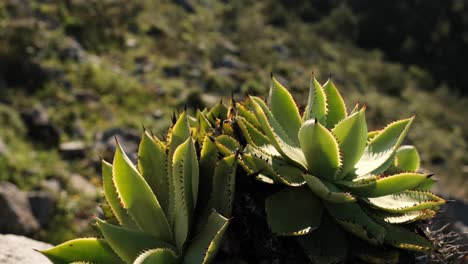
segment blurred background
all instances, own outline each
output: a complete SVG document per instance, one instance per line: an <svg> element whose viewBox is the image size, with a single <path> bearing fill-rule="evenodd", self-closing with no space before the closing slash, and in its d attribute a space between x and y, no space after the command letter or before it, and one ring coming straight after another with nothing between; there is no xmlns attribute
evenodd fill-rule
<svg viewBox="0 0 468 264"><path fill-rule="evenodd" d="M416 145L420 151L423 167L435 173L439 182L436 191L446 197L465 201L468 197L468 121L468 0L410 0L406 1L336 0L268 0L260 1L184 0L161 1L143 0L0 0L0 233L18 233L53 243L92 233L92 215L101 213L95 203L101 201L100 184L100 156L111 161L114 148L114 136L118 137L130 154L136 152L143 125L160 136L169 127L171 112L177 109L211 106L234 93L235 98L242 99L246 93L266 97L271 71L291 90L300 105L304 105L312 70L322 84L330 75L343 94L350 110L356 102L368 104L367 118L371 129L379 129L391 121L417 115L406 143Z"/></svg>

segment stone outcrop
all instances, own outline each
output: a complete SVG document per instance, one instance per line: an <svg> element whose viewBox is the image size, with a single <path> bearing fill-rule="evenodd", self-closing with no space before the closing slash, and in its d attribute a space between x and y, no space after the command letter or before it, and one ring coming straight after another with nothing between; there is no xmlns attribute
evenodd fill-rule
<svg viewBox="0 0 468 264"><path fill-rule="evenodd" d="M52 247L52 245L42 242L33 240L29 238L24 237L15 235L0 235L0 263L5 264L50 264L51 262L45 257L36 251L34 250L43 250Z"/></svg>

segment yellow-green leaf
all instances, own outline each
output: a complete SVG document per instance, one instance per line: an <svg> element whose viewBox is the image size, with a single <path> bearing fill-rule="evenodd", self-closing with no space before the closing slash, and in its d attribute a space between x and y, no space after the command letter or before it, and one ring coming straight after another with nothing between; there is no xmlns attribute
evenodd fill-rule
<svg viewBox="0 0 468 264"><path fill-rule="evenodd" d="M199 166L195 147L191 138L189 138L177 148L174 154L173 161L173 170L175 197L175 208L176 208L174 220L174 232L176 244L178 249L181 251L190 231L193 210L195 209L198 194L199 176Z"/></svg>
<svg viewBox="0 0 468 264"><path fill-rule="evenodd" d="M256 97L250 97L253 106L254 112L262 127L262 129L266 136L269 138L270 142L283 157L300 166L305 168L307 163L303 154L300 148L294 141L290 139L288 135L280 125L274 117L264 102L260 98Z"/></svg>
<svg viewBox="0 0 468 264"><path fill-rule="evenodd" d="M302 150L305 156L310 174L327 179L335 179L338 171L341 165L339 149L338 144L333 134L322 125L314 120L307 120L302 126L299 132L299 138Z"/></svg>
<svg viewBox="0 0 468 264"><path fill-rule="evenodd" d="M359 161L365 149L367 142L367 126L365 118L365 107L363 109L341 121L336 125L332 131L339 143L339 147L342 157L342 167L337 178L340 179L344 178L348 173L354 169L354 165Z"/></svg>
<svg viewBox="0 0 468 264"><path fill-rule="evenodd" d="M401 173L393 175L384 177L376 177L368 179L359 180L351 181L341 181L337 183L346 190L363 197L378 197L401 192L416 187L427 179L428 175L416 173Z"/></svg>
<svg viewBox="0 0 468 264"><path fill-rule="evenodd" d="M356 200L350 193L344 192L336 187L334 184L321 180L314 176L307 174L303 175L303 176L308 186L312 191L316 195L324 200L336 203L344 203L355 202Z"/></svg>
<svg viewBox="0 0 468 264"><path fill-rule="evenodd" d="M170 129L168 133L167 146L168 144L168 154L167 158L168 160L167 165L167 169L169 188L169 199L168 208L169 206L168 215L168 220L173 226L176 208L175 202L174 187L172 162L174 153L178 146L188 139L190 136L190 130L187 118L186 112L183 112L179 117L174 125Z"/></svg>
<svg viewBox="0 0 468 264"><path fill-rule="evenodd" d="M139 147L138 160L138 168L141 174L152 190L158 201L166 214L168 213L169 199L169 181L167 173L167 156L165 146L160 142L155 141L151 135L145 130Z"/></svg>
<svg viewBox="0 0 468 264"><path fill-rule="evenodd" d="M317 119L322 125L326 125L326 118L328 110L327 105L327 100L326 95L322 87L318 81L313 77L310 82L309 96L306 108L304 112L303 120L304 122L311 119Z"/></svg>
<svg viewBox="0 0 468 264"><path fill-rule="evenodd" d="M428 209L432 210L437 209L440 205L445 203L445 200L429 192L412 190L409 190L398 193L384 196L381 197L362 199L371 205L375 207L385 211L398 213Z"/></svg>
<svg viewBox="0 0 468 264"><path fill-rule="evenodd" d="M210 263L214 258L218 250L222 240L223 235L227 228L230 220L226 218L219 214L215 211L213 211L208 219L206 224L200 233L196 235L194 239L191 242L185 254L183 262L185 264L203 264Z"/></svg>
<svg viewBox="0 0 468 264"><path fill-rule="evenodd" d="M158 239L151 235L140 231L128 229L110 224L102 220L97 219L97 224L107 242L117 255L121 258L128 263L132 263L137 257L140 253L146 250L157 247L169 248L167 247L174 248L171 245Z"/></svg>
<svg viewBox="0 0 468 264"><path fill-rule="evenodd" d="M112 177L112 165L103 160L102 161L102 170L103 184L104 194L107 201L114 215L120 224L125 227L135 229L139 229L131 217L128 213L126 209L121 206L121 203L117 193L117 191L114 185Z"/></svg>
<svg viewBox="0 0 468 264"><path fill-rule="evenodd" d="M170 249L166 248L157 248L155 249L151 249L144 252L139 255L137 259L132 263L134 264L178 264L179 262L178 257L174 251Z"/></svg>
<svg viewBox="0 0 468 264"><path fill-rule="evenodd" d="M160 240L167 242L172 242L173 240L172 233L163 210L148 184L140 174L123 151L120 145L118 143L114 158L113 167L113 178L116 189L122 203L135 222L143 231L153 235Z"/></svg>
<svg viewBox="0 0 468 264"><path fill-rule="evenodd" d="M405 137L414 118L414 117L398 121L397 121L390 124L376 135L369 143L364 152L361 158L355 166L356 171L355 172L357 176L364 176L371 174L379 174L386 170L392 163L394 155Z"/></svg>
<svg viewBox="0 0 468 264"><path fill-rule="evenodd" d="M327 105L328 107L328 112L326 118L326 126L330 129L334 127L337 123L346 118L347 114L346 107L345 103L338 90L330 78L323 86L324 93L326 94Z"/></svg>
<svg viewBox="0 0 468 264"><path fill-rule="evenodd" d="M297 145L299 144L297 132L300 127L302 122L299 113L299 111L294 100L292 96L287 89L283 86L273 77L272 77L268 103L272 114L279 124L284 130L290 139Z"/></svg>
<svg viewBox="0 0 468 264"><path fill-rule="evenodd" d="M395 166L405 171L412 172L416 171L419 169L420 163L420 158L419 154L417 150L414 146L406 145L407 146L402 146L397 150L395 160Z"/></svg>
<svg viewBox="0 0 468 264"><path fill-rule="evenodd" d="M74 262L108 263L113 263L117 264L124 263L112 250L105 240L94 238L81 238L68 241L49 249L41 251L39 251L55 264L66 264Z"/></svg>

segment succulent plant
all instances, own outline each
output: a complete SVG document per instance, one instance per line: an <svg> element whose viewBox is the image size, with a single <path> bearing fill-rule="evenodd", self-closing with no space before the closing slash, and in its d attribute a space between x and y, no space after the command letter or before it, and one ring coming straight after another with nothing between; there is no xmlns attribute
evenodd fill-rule
<svg viewBox="0 0 468 264"><path fill-rule="evenodd" d="M339 91L330 79L323 86L312 77L307 105L302 115L289 91L273 77L267 103L258 97L251 96L243 103L237 103L237 123L247 144L239 161L247 173L266 183L278 183L289 186L267 198L265 206L267 219L272 232L282 236L298 236L298 240L311 260L318 263L335 263L344 259L349 248L344 230L374 245L387 245L408 250L421 251L431 250L432 246L428 240L412 231L406 224L419 220L432 217L445 201L428 191L434 182L430 174L419 173L419 154L413 146L402 146L403 141L413 121L414 117L393 122L379 131L368 131L365 115L366 107L356 106L349 114Z"/></svg>
<svg viewBox="0 0 468 264"><path fill-rule="evenodd" d="M112 166L103 160L102 169L104 195L115 219L103 220L97 219L97 225L102 234L102 238L84 238L68 241L51 249L40 251L54 263L209 263L216 253L223 235L228 225L231 214L237 159L236 152L221 158L216 145L212 140L212 126L209 122L209 131L203 134L200 127L191 127L187 113L183 112L177 119L174 115L174 124L169 130L166 143L145 131L140 144L136 168L118 143ZM207 117L200 112L200 118ZM216 124L216 117L211 120Z"/></svg>

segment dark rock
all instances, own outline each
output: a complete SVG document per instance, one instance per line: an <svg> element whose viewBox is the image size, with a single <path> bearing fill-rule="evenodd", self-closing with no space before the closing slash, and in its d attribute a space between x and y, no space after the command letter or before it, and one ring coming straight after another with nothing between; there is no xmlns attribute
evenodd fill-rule
<svg viewBox="0 0 468 264"><path fill-rule="evenodd" d="M99 101L99 96L95 94L92 90L79 90L75 92L75 96L76 100L82 103L94 103L98 101Z"/></svg>
<svg viewBox="0 0 468 264"><path fill-rule="evenodd" d="M235 56L227 54L220 59L216 61L215 60L214 67L217 68L229 68L233 69L244 70L248 68L248 65L242 61L236 56Z"/></svg>
<svg viewBox="0 0 468 264"><path fill-rule="evenodd" d="M119 128L112 128L98 133L95 137L95 146L96 150L100 155L103 158L107 160L112 160L113 158L116 147L116 139L117 139L131 160L136 164L137 158L138 148L140 140L139 134L133 130L127 130Z"/></svg>
<svg viewBox="0 0 468 264"><path fill-rule="evenodd" d="M61 155L64 159L81 159L85 157L86 147L85 143L82 141L71 141L69 142L65 142L60 144L59 150Z"/></svg>
<svg viewBox="0 0 468 264"><path fill-rule="evenodd" d="M32 212L29 202L27 194L19 189L14 185L8 182L0 183L0 233L11 233L23 235L31 234L39 229L39 224Z"/></svg>
<svg viewBox="0 0 468 264"><path fill-rule="evenodd" d="M44 191L33 191L28 193L28 197L31 209L34 215L38 221L42 228L47 228L50 221L56 208L56 200L52 194Z"/></svg>
<svg viewBox="0 0 468 264"><path fill-rule="evenodd" d="M166 77L170 78L173 77L178 77L181 75L183 68L181 65L174 65L172 66L164 66L163 69L162 69Z"/></svg>
<svg viewBox="0 0 468 264"><path fill-rule="evenodd" d="M5 264L50 264L50 261L44 256L35 250L44 250L52 247L52 245L25 237L13 235L0 235L0 263Z"/></svg>
<svg viewBox="0 0 468 264"><path fill-rule="evenodd" d="M84 195L86 197L91 198L95 198L97 197L99 193L98 188L82 176L77 174L74 174L70 176L69 181L69 188Z"/></svg>
<svg viewBox="0 0 468 264"><path fill-rule="evenodd" d="M59 56L61 60L71 60L79 62L84 61L86 57L86 52L82 47L78 41L77 41L73 38L66 38L64 43L64 47L62 47L59 51Z"/></svg>
<svg viewBox="0 0 468 264"><path fill-rule="evenodd" d="M154 67L154 64L150 61L148 56L139 56L134 59L135 65L135 74L144 74L144 73L153 71Z"/></svg>
<svg viewBox="0 0 468 264"><path fill-rule="evenodd" d="M195 12L195 8L194 7L189 1L185 0L173 0L173 2L181 7L186 11L190 13L194 13Z"/></svg>
<svg viewBox="0 0 468 264"><path fill-rule="evenodd" d="M51 122L47 113L44 108L40 106L36 106L36 107L28 109L22 112L21 116L27 128L27 132L29 137L34 140L41 144L45 147L58 147L60 138L60 130Z"/></svg>

